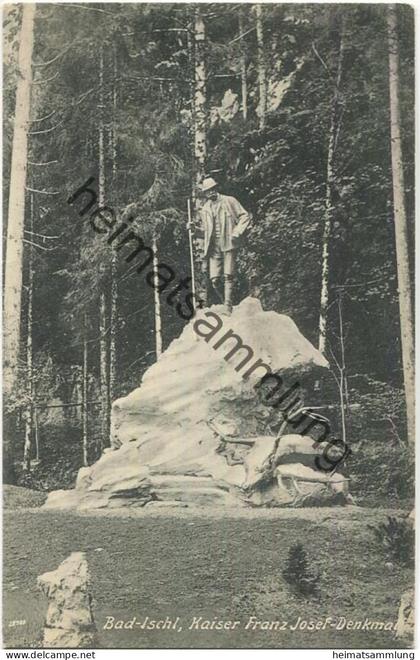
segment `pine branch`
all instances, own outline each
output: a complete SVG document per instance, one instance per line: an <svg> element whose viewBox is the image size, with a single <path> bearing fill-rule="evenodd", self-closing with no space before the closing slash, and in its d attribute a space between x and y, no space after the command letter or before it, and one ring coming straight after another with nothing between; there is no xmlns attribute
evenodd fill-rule
<svg viewBox="0 0 420 660"><path fill-rule="evenodd" d="M28 161L28 164L34 166L42 166L59 163L59 161L57 160L51 160L53 161L39 162Z"/></svg>
<svg viewBox="0 0 420 660"><path fill-rule="evenodd" d="M229 41L227 45L229 45L241 39L248 34L256 29L255 25L254 27L252 27L243 33L234 38L233 40Z"/></svg>
<svg viewBox="0 0 420 660"><path fill-rule="evenodd" d="M36 189L26 186L25 189L30 192L33 192L41 194L51 195L55 195L60 194L61 191L49 191Z"/></svg>
<svg viewBox="0 0 420 660"><path fill-rule="evenodd" d="M31 123L39 122L49 118L55 114L58 111L54 110L52 112L47 115L44 116L40 118L34 119L31 120Z"/></svg>
<svg viewBox="0 0 420 660"><path fill-rule="evenodd" d="M68 52L68 50L75 44L73 43L72 43L65 49L48 61L44 62L32 62L32 66L35 67L43 67L48 66L53 63L58 59Z"/></svg>
<svg viewBox="0 0 420 660"><path fill-rule="evenodd" d="M114 18L118 17L118 13L116 12L111 12L100 8L83 5L66 3L64 6L67 8L67 7L80 9L90 11L95 11L103 13L113 17Z"/></svg>
<svg viewBox="0 0 420 660"><path fill-rule="evenodd" d="M47 239L56 239L61 237L59 236L55 236L40 234L32 231L26 230L25 229L25 233L40 237L40 238Z"/></svg>
<svg viewBox="0 0 420 660"><path fill-rule="evenodd" d="M59 75L60 71L58 69L55 74L54 73L51 77L44 79L42 79L34 80L32 84L35 85L47 83L51 82L53 80Z"/></svg>
<svg viewBox="0 0 420 660"><path fill-rule="evenodd" d="M35 135L44 134L51 132L57 128L62 125L64 120L62 120L59 122L54 126L47 129L45 129L37 131L29 131L30 136L31 135Z"/></svg>
<svg viewBox="0 0 420 660"><path fill-rule="evenodd" d="M51 251L56 249L55 247L51 247L51 248L44 246L38 244L33 242L28 239L22 238L23 242L28 244L32 246L40 249L46 251Z"/></svg>

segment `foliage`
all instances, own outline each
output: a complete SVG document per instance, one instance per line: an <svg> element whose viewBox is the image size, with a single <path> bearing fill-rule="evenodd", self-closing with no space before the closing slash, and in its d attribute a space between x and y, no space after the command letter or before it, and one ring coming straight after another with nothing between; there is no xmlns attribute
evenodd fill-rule
<svg viewBox="0 0 420 660"><path fill-rule="evenodd" d="M386 501L390 504L412 500L414 496L414 453L405 440L405 432L406 428L404 399L402 390L359 373L350 379L349 400L353 407L349 415L349 435L352 452L347 467L351 481L351 491L359 501L379 505Z"/></svg>
<svg viewBox="0 0 420 660"><path fill-rule="evenodd" d="M409 504L414 499L415 475L415 465L413 452L407 446L385 441L381 442L371 442L362 440L352 447L352 454L348 462L348 469L351 491L358 501L375 506L392 505L397 505L405 502Z"/></svg>
<svg viewBox="0 0 420 660"><path fill-rule="evenodd" d="M371 438L387 444L392 443L404 444L403 440L405 436L405 419L404 394L402 389L374 379L365 374L355 374L350 377L351 386L349 390L349 401L355 406L351 421L353 433L359 438L363 438L364 430L369 427Z"/></svg>
<svg viewBox="0 0 420 660"><path fill-rule="evenodd" d="M57 489L74 487L77 474L81 464L82 451L80 439L80 432L78 428L60 427L53 425L44 425L42 433L40 451L40 462L32 467L31 472L23 471L21 464L16 464L17 475L17 485L41 491L49 491Z"/></svg>
<svg viewBox="0 0 420 660"><path fill-rule="evenodd" d="M319 575L314 574L310 567L306 552L300 542L290 546L285 567L282 572L283 577L296 594L304 596L312 596L316 594L318 590Z"/></svg>
<svg viewBox="0 0 420 660"><path fill-rule="evenodd" d="M367 525L371 529L378 544L385 553L387 557L409 567L414 567L415 532L410 521L406 519L398 519L392 516L388 516L387 522L376 525Z"/></svg>
<svg viewBox="0 0 420 660"><path fill-rule="evenodd" d="M209 121L207 171L215 172L224 193L235 195L253 215L253 228L239 253L237 299L250 294L260 297L264 308L290 315L308 340L317 345L329 123L339 43L339 24L345 22L345 47L333 195L330 277L331 298L342 291L350 407L348 434L353 453L348 462L352 488L360 498L396 500L412 497L412 458L407 448L402 374L389 135L389 96L385 5L263 5L264 51L268 88L266 127L260 130L257 112L259 93L254 9L250 5L223 4L203 6L207 43L207 105L210 110L221 107L226 91L237 96L237 111L230 117ZM90 378L99 380L99 291L105 291L109 308L111 247L66 200L90 175L99 180L99 120L103 123L105 138L105 203L114 209L119 220L134 211L136 228L148 243L156 237L160 261L171 267L180 279L190 273L186 209L195 178L193 151L193 5L113 4L103 6L38 4L36 11L28 186L44 192L34 194L34 293L33 304L34 398L45 400L58 395L60 376L81 368L84 333L88 338ZM153 293L134 267L118 257L115 276L118 288L117 395L124 395L136 386L154 359ZM406 203L413 239L414 215L414 84L413 11L408 5L399 5L402 136L406 182ZM8 199L14 95L18 78L16 59L21 8L11 6L5 14L5 58L4 205ZM161 305L164 349L181 332L184 325L170 305ZM16 412L29 404L22 359L19 391L6 410ZM241 110L241 65L245 63L248 113L245 119ZM324 387L315 404L337 406L337 393ZM329 340L339 333L337 315L329 311ZM42 433L52 433L59 448L67 442L43 423ZM67 483L65 471L49 462L50 469ZM25 249L24 278L27 282L29 252ZM312 387L306 403L315 401ZM69 434L80 431L69 423Z"/></svg>

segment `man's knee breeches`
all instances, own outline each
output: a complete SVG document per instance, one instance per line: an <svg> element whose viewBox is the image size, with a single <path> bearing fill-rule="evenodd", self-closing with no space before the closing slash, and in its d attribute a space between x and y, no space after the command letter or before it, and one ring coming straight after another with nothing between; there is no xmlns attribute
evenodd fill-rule
<svg viewBox="0 0 420 660"><path fill-rule="evenodd" d="M219 250L212 253L209 257L209 272L211 280L219 278L223 275L232 279L234 274L235 266L235 253L233 249L224 253Z"/></svg>

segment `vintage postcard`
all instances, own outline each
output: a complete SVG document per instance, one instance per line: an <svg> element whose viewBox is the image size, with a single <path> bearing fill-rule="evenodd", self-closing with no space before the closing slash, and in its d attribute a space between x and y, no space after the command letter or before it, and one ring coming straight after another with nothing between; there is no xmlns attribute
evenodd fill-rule
<svg viewBox="0 0 420 660"><path fill-rule="evenodd" d="M414 307L414 8L406 3L264 3L30 2L3 4L3 485L3 648L40 652L13 657L55 658L54 649L76 649L76 658L92 658L103 649L341 649L390 650L389 658L414 658L414 448L415 444Z"/></svg>

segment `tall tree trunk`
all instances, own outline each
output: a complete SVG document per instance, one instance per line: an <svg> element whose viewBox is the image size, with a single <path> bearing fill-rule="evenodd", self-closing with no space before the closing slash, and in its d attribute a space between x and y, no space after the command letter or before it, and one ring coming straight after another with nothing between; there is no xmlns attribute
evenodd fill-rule
<svg viewBox="0 0 420 660"><path fill-rule="evenodd" d="M116 349L117 327L118 303L117 266L117 257L115 251L112 250L111 260L110 285L110 331L109 354L109 415L111 412L112 401L116 398ZM111 160L112 190L114 203L116 199L116 192L117 152L116 143L117 135L116 131L117 93L117 65L118 67L116 46L114 43L113 54L113 76L112 99L112 119L111 142Z"/></svg>
<svg viewBox="0 0 420 660"><path fill-rule="evenodd" d="M389 66L390 124L392 177L393 183L393 201L399 300L402 352L407 415L407 427L409 443L415 444L415 374L414 351L414 338L411 283L409 267L408 232L404 194L404 177L400 128L401 124L399 100L399 54L397 28L397 9L395 4L388 6L387 12L388 26Z"/></svg>
<svg viewBox="0 0 420 660"><path fill-rule="evenodd" d="M195 83L194 88L194 154L195 158L196 182L198 185L204 173L206 157L206 77L205 54L205 26L200 7L196 5L194 16L194 79Z"/></svg>
<svg viewBox="0 0 420 660"><path fill-rule="evenodd" d="M118 317L118 296L117 273L115 254L112 255L111 270L110 305L110 333L109 356L109 394L110 406L116 395L116 369L117 365L116 354L117 325Z"/></svg>
<svg viewBox="0 0 420 660"><path fill-rule="evenodd" d="M32 59L35 4L25 3L22 7L22 19L18 60L19 75L17 85L11 165L6 253L4 296L4 361L3 380L5 393L10 394L16 385L21 329L22 280L23 241L27 168L28 135L30 116L30 98L32 78Z"/></svg>
<svg viewBox="0 0 420 660"><path fill-rule="evenodd" d="M319 320L319 350L323 355L326 351L327 329L327 321L329 301L329 274L330 252L330 239L333 214L334 209L332 196L335 180L335 155L337 144L337 131L339 123L340 88L342 79L343 59L345 43L344 36L344 23L342 23L340 37L340 43L336 78L332 102L330 121L327 163L326 184L326 190L322 252L321 281L320 313Z"/></svg>
<svg viewBox="0 0 420 660"><path fill-rule="evenodd" d="M88 466L88 353L87 330L87 324L86 313L83 320L83 354L82 377L82 446L83 466Z"/></svg>
<svg viewBox="0 0 420 660"><path fill-rule="evenodd" d="M265 126L267 103L267 90L266 69L264 43L264 34L262 18L262 5L259 4L254 5L256 18L257 53L257 67L258 75L259 97L259 105L258 109L259 119L259 125L260 129L264 128Z"/></svg>
<svg viewBox="0 0 420 660"><path fill-rule="evenodd" d="M109 404L108 381L108 344L107 340L106 313L106 300L105 293L102 291L100 295L99 306L99 330L100 338L99 342L100 364L100 388L101 410L101 450L109 445Z"/></svg>
<svg viewBox="0 0 420 660"><path fill-rule="evenodd" d="M243 120L247 119L247 77L246 58L246 54L245 43L242 36L240 39L240 65L241 87L241 100ZM239 26L239 35L242 35L245 31L245 20L244 16L245 10L245 6L239 10L238 18Z"/></svg>
<svg viewBox="0 0 420 660"><path fill-rule="evenodd" d="M109 445L109 396L108 373L108 352L107 329L107 312L106 297L103 288L102 282L99 303L99 330L100 388L101 410L101 449ZM98 197L99 208L105 206L105 138L104 115L104 49L101 45L99 57L99 82L100 86L99 95L99 132L98 136L99 166ZM101 276L104 272L104 267L102 263L99 267Z"/></svg>
<svg viewBox="0 0 420 660"><path fill-rule="evenodd" d="M153 234L153 259L154 281L154 298L155 320L155 335L156 359L158 360L162 352L162 339L161 316L160 295L159 291L158 262L158 247L156 233Z"/></svg>
<svg viewBox="0 0 420 660"><path fill-rule="evenodd" d="M34 426L35 442L35 460L38 464L40 460L39 442L38 421L37 410L35 406L33 409Z"/></svg>
<svg viewBox="0 0 420 660"><path fill-rule="evenodd" d="M340 383L339 387L340 393L341 423L341 440L345 445L347 441L347 426L346 422L347 416L348 399L347 376L345 353L344 333L343 316L343 308L342 297L340 293L338 301L339 327L341 361L340 370Z"/></svg>
<svg viewBox="0 0 420 660"><path fill-rule="evenodd" d="M206 40L205 26L200 6L194 7L194 71L193 104L194 170L194 179L192 187L192 199L194 218L197 222L201 206L201 197L197 195L198 187L204 175L205 171L207 149L206 138L207 121L206 110L206 60L205 56ZM203 256L203 241L199 238L195 243L195 252L199 267L196 272L201 271L201 277L197 277L197 300L203 300L206 305L208 286L208 270L207 261Z"/></svg>
<svg viewBox="0 0 420 660"><path fill-rule="evenodd" d="M31 467L32 434L33 420L33 360L32 337L33 299L33 247L30 243L29 248L28 281L27 325L26 354L26 382L27 396L28 400L25 415L25 430L23 460L23 466L25 470L30 471ZM30 231L33 232L34 222L34 195L30 192Z"/></svg>

